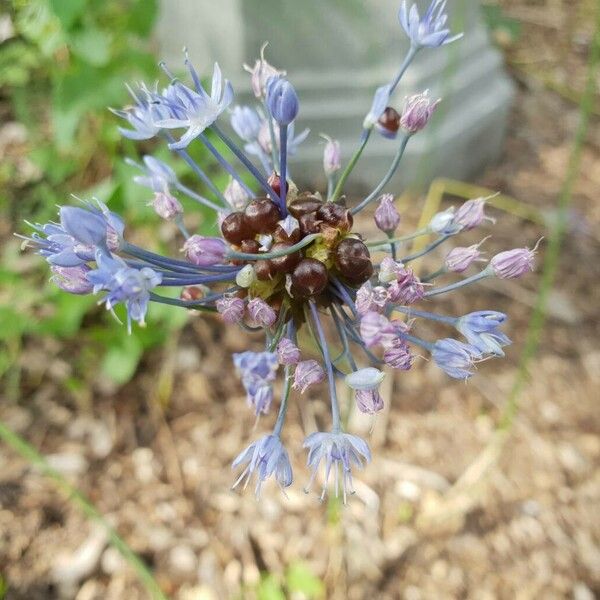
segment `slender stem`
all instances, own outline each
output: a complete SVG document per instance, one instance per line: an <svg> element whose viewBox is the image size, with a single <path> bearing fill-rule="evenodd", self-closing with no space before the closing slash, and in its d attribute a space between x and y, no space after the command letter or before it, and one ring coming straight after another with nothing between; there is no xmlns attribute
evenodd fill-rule
<svg viewBox="0 0 600 600"><path fill-rule="evenodd" d="M426 283L432 281L438 277L439 276L446 274L448 271L445 266L443 266L437 270L421 278L422 283Z"/></svg>
<svg viewBox="0 0 600 600"><path fill-rule="evenodd" d="M407 333L398 333L399 336L407 341L417 345L431 352L434 350L434 344L422 339Z"/></svg>
<svg viewBox="0 0 600 600"><path fill-rule="evenodd" d="M364 129L361 136L360 144L346 167L342 173L335 188L331 197L330 201L335 202L340 196L346 181L359 160L371 134L372 129Z"/></svg>
<svg viewBox="0 0 600 600"><path fill-rule="evenodd" d="M228 273L207 275L183 275L175 274L163 276L160 286L169 286L192 285L232 281L235 279L237 272Z"/></svg>
<svg viewBox="0 0 600 600"><path fill-rule="evenodd" d="M348 292L347 288L337 279L332 277L331 280L334 286L343 300L344 300L349 307L355 316L357 313L355 305L353 300Z"/></svg>
<svg viewBox="0 0 600 600"><path fill-rule="evenodd" d="M221 212L225 210L225 207L218 205L198 194L180 182L178 180L175 184L176 189L188 196L190 198L201 204L218 212Z"/></svg>
<svg viewBox="0 0 600 600"><path fill-rule="evenodd" d="M243 180L234 168L220 153L203 132L199 137L207 148L213 155L225 171L231 175L235 179L236 179L250 197L254 197L254 192Z"/></svg>
<svg viewBox="0 0 600 600"><path fill-rule="evenodd" d="M397 244L393 241L393 234L389 232L388 237L390 241L390 246L391 256L394 261L398 260L397 259Z"/></svg>
<svg viewBox="0 0 600 600"><path fill-rule="evenodd" d="M334 174L328 175L327 178L327 202L332 201L332 196L336 183L337 179L337 176L334 172Z"/></svg>
<svg viewBox="0 0 600 600"><path fill-rule="evenodd" d="M332 429L333 433L339 433L341 430L341 422L336 390L335 379L329 353L326 336L319 318L318 311L314 300L310 300L309 303L312 315L317 331L322 351L330 389L332 417Z"/></svg>
<svg viewBox="0 0 600 600"><path fill-rule="evenodd" d="M227 258L232 259L252 261L265 260L286 256L291 254L309 245L322 235L317 233L308 235L299 242L289 247L271 252L261 253L256 254L237 252L233 251L227 254Z"/></svg>
<svg viewBox="0 0 600 600"><path fill-rule="evenodd" d="M189 240L190 235L184 223L183 218L181 214L178 214L175 219L175 223L184 237Z"/></svg>
<svg viewBox="0 0 600 600"><path fill-rule="evenodd" d="M428 228L423 228L418 230L417 230L411 234L404 236L392 238L388 238L387 240L381 240L365 241L365 245L369 247L387 246L393 243L400 243L412 240L418 237L428 234L429 232Z"/></svg>
<svg viewBox="0 0 600 600"><path fill-rule="evenodd" d="M340 356L340 358L344 355L353 371L357 370L355 362L353 358L349 347L349 343L347 334L332 304L330 308L330 313L334 322L343 347L343 352Z"/></svg>
<svg viewBox="0 0 600 600"><path fill-rule="evenodd" d="M292 381L291 372L290 374L291 369L290 365L286 365L284 372L284 386L278 416L273 431L273 435L280 436L287 412L288 400L290 394Z"/></svg>
<svg viewBox="0 0 600 600"><path fill-rule="evenodd" d="M278 203L279 198L268 182L257 169L254 165L237 146L216 124L213 124L211 128L220 138L247 169L256 179L266 193L274 202Z"/></svg>
<svg viewBox="0 0 600 600"><path fill-rule="evenodd" d="M482 271L472 276L452 284L440 288L436 288L425 293L424 296L426 297L430 297L458 289L462 287L476 282L486 278L492 276L493 272L490 268L487 268Z"/></svg>
<svg viewBox="0 0 600 600"><path fill-rule="evenodd" d="M157 303L193 309L206 312L216 312L216 308L209 306L204 306L204 303L212 302L222 296L224 294L219 294L209 300L208 297L200 300L188 301L178 300L180 299L166 297L150 292L150 300Z"/></svg>
<svg viewBox="0 0 600 600"><path fill-rule="evenodd" d="M280 125L280 205L280 210L282 218L286 218L287 214L286 196L287 192L287 147L288 125Z"/></svg>
<svg viewBox="0 0 600 600"><path fill-rule="evenodd" d="M415 253L406 256L401 258L399 262L406 263L412 261L418 258L427 254L432 251L455 234L450 234L442 236L421 250Z"/></svg>
<svg viewBox="0 0 600 600"><path fill-rule="evenodd" d="M264 107L269 130L271 145L271 152L273 164L274 169L279 172L280 168L279 163L279 158L277 154L277 143L275 135L275 130L273 125L273 121L271 117L270 112L265 99L263 102Z"/></svg>
<svg viewBox="0 0 600 600"><path fill-rule="evenodd" d="M360 204L350 210L353 215L356 214L362 210L375 199L377 198L380 193L384 188L393 176L398 167L404 153L407 144L411 134L405 133L401 139L399 148L387 173L376 187Z"/></svg>
<svg viewBox="0 0 600 600"><path fill-rule="evenodd" d="M43 456L28 442L0 421L0 439L32 465L37 466L42 474L52 480L71 502L80 508L87 518L98 523L107 534L111 544L123 557L136 573L141 582L154 600L167 600L149 568L109 524L101 513L81 491L69 483L58 471L51 467Z"/></svg>
<svg viewBox="0 0 600 600"><path fill-rule="evenodd" d="M175 151L191 168L193 171L211 191L216 196L222 201L224 205L228 204L222 193L215 185L210 178L200 167L189 154L185 149L180 149ZM163 129L163 134L167 140L171 143L175 141L174 137L167 131Z"/></svg>
<svg viewBox="0 0 600 600"><path fill-rule="evenodd" d="M390 90L390 96L394 93L395 89L417 53L420 48L411 44L411 46L405 57L403 62L398 72L391 85Z"/></svg>
<svg viewBox="0 0 600 600"><path fill-rule="evenodd" d="M435 314L430 312L417 310L410 307L405 306L393 305L393 310L400 312L409 316L413 316L420 317L454 326L458 320L458 318Z"/></svg>

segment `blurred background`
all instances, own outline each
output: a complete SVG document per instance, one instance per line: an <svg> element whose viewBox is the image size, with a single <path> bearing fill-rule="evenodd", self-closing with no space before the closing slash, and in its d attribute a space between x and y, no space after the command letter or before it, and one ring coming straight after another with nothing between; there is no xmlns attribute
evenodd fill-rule
<svg viewBox="0 0 600 600"><path fill-rule="evenodd" d="M385 379L386 411L374 422L353 414L350 429L370 438L374 461L356 477L357 494L346 507L304 495L303 437L325 419L322 388L291 408L286 437L297 479L287 499L269 485L260 499L231 492L231 458L270 423L254 424L238 380L232 374L230 354L262 343L212 319L153 304L146 329L136 328L130 336L90 297L69 296L50 285L45 262L23 251L13 233L28 231L22 220L42 223L54 217L57 204L94 195L125 216L129 239L174 255L182 240L148 208L148 192L131 182L132 170L123 160L150 152L168 161L191 187L199 184L163 147L124 141L107 106L119 107L129 102L124 83L158 78L157 60L186 42L177 24L206 4L149 0L2 0L0 8L0 468L0 599L143 599L213 600L222 598L309 599L571 598L589 600L600 596L600 386L600 199L600 78L587 70L600 10L597 0L506 0L453 3L458 26L473 23L461 50L458 43L417 64L406 85L420 87L432 79L436 92L453 100L390 188L398 194L407 230L429 212L500 190L489 211L497 218L486 252L533 244L542 236L555 242L564 220L565 239L556 258L542 247L537 274L512 282L490 282L437 303L440 312L451 314L491 308L510 313L509 333L514 342L503 361L485 362L467 385L445 378L426 362ZM307 2L299 30L308 49L306 56L274 34L271 61L297 75L314 148L321 130L342 138L347 156L377 80L365 75L381 59L381 43L403 33L393 20L395 2L374 8L356 0ZM243 93L241 62L253 63L264 36L247 22L252 10L277 11L276 3L221 2L188 45L205 73L214 59L223 61ZM337 32L354 51L355 85L324 83L334 71L343 83L353 72L339 70L331 37ZM322 184L314 155L304 154L296 173L307 184ZM383 146L367 159L366 174L354 181L357 195L389 151ZM209 233L216 226L207 214L188 212L189 227ZM193 154L222 188L227 182L201 149ZM477 93L488 100L456 120L453 112ZM343 116L331 101L338 93L349 99ZM388 27L361 28L360 23L372 18ZM318 36L323 22L323 56L312 38ZM206 46L197 45L202 27L209 30ZM557 268L556 286L546 291L553 268ZM479 242L482 233L470 232L464 242ZM474 56L491 61L473 71ZM327 89L328 102L320 102L319 86ZM376 74L384 80L389 59ZM280 4L293 16L292 1Z"/></svg>

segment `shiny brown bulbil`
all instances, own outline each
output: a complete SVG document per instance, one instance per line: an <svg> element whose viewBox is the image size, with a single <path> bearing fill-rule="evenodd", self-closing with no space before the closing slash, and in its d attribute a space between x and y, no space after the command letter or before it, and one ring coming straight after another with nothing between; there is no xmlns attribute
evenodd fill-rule
<svg viewBox="0 0 600 600"><path fill-rule="evenodd" d="M323 234L315 242L291 254L263 260L235 259L234 264L242 265L249 263L253 265L257 281L255 287L250 289L250 294L258 294L271 304L288 302L294 314L302 314L302 304L307 298L316 297L321 304L327 305L331 300L327 292L327 287L331 277L339 278L355 288L368 280L374 272L368 248L360 239L351 235L353 220L352 213L341 204L323 201L319 196L308 192L301 192L288 204L288 211L292 218L282 227L279 208L269 197L254 198L242 212L233 212L224 219L221 227L224 238L232 245L234 250L248 254L261 254L260 246L265 240L258 241L258 236L271 236L272 243L269 253L289 248L311 234Z"/></svg>

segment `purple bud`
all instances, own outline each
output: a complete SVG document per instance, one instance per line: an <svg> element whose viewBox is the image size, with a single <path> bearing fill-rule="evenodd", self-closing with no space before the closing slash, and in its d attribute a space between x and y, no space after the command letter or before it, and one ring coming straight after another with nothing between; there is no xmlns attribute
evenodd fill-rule
<svg viewBox="0 0 600 600"><path fill-rule="evenodd" d="M365 314L362 318L360 324L360 334L363 341L368 348L370 348L379 344L390 342L395 337L396 333L394 325L384 316L376 312L372 311Z"/></svg>
<svg viewBox="0 0 600 600"><path fill-rule="evenodd" d="M91 269L85 265L81 265L72 267L63 267L52 264L51 269L53 275L50 280L61 289L70 293L80 295L91 293L93 290L93 284L87 279L87 274Z"/></svg>
<svg viewBox="0 0 600 600"><path fill-rule="evenodd" d="M388 295L387 291L384 287L380 286L373 287L370 282L365 282L358 290L356 294L355 306L358 314L363 315L370 311L381 312L384 310L388 300Z"/></svg>
<svg viewBox="0 0 600 600"><path fill-rule="evenodd" d="M217 310L221 315L224 321L229 324L233 324L240 323L244 317L245 305L243 300L236 296L226 295L216 301L216 306Z"/></svg>
<svg viewBox="0 0 600 600"><path fill-rule="evenodd" d="M285 71L277 69L267 62L267 61L264 57L264 51L267 45L266 42L262 47L260 52L261 58L256 60L254 67L249 67L248 65L244 65L244 69L251 74L251 87L256 98L264 98L268 81L273 77L282 76L286 75Z"/></svg>
<svg viewBox="0 0 600 600"><path fill-rule="evenodd" d="M272 117L280 125L289 125L297 116L299 109L299 100L293 85L288 81L280 77L272 77L267 84L267 93L266 102Z"/></svg>
<svg viewBox="0 0 600 600"><path fill-rule="evenodd" d="M321 382L325 380L326 374L320 364L315 360L310 359L298 363L295 370L294 375L293 388L300 391L300 393L304 393L308 387Z"/></svg>
<svg viewBox="0 0 600 600"><path fill-rule="evenodd" d="M445 259L445 268L451 272L462 273L470 267L472 263L480 259L482 253L479 250L479 243L468 247L456 247L448 253Z"/></svg>
<svg viewBox="0 0 600 600"><path fill-rule="evenodd" d="M327 176L331 176L341 169L341 150L339 141L333 139L325 136L326 142L323 157L323 165L324 171Z"/></svg>
<svg viewBox="0 0 600 600"><path fill-rule="evenodd" d="M411 304L417 302L423 298L425 291L424 286L419 279L410 268L402 268L401 272L397 276L397 281L393 282L388 288L388 293L391 301L396 303Z"/></svg>
<svg viewBox="0 0 600 600"><path fill-rule="evenodd" d="M236 179L232 178L224 190L223 195L231 207L237 210L243 210L250 198L250 197L246 191Z"/></svg>
<svg viewBox="0 0 600 600"><path fill-rule="evenodd" d="M493 221L493 219L485 215L485 208L486 198L477 198L463 203L456 212L453 222L461 227L461 231L467 231L473 229L481 224L485 219Z"/></svg>
<svg viewBox="0 0 600 600"><path fill-rule="evenodd" d="M96 246L105 244L107 233L107 221L99 212L93 211L78 207L66 206L62 206L59 212L61 224L65 231L79 242L87 246Z"/></svg>
<svg viewBox="0 0 600 600"><path fill-rule="evenodd" d="M451 377L458 379L467 379L473 375L473 368L475 359L481 358L481 352L472 345L463 343L451 338L447 338L436 341L432 353L432 357L435 363Z"/></svg>
<svg viewBox="0 0 600 600"><path fill-rule="evenodd" d="M490 261L490 265L495 275L500 278L505 279L517 278L526 273L534 270L535 257L537 245L533 250L526 248L518 248L502 252L494 256Z"/></svg>
<svg viewBox="0 0 600 600"><path fill-rule="evenodd" d="M400 122L401 127L410 134L416 133L424 128L427 124L440 101L439 99L432 102L428 94L428 89L425 92L411 96L406 99Z"/></svg>
<svg viewBox="0 0 600 600"><path fill-rule="evenodd" d="M389 366L395 369L404 370L409 370L411 367L413 358L408 345L403 339L396 337L386 348L383 357L384 362Z"/></svg>
<svg viewBox="0 0 600 600"><path fill-rule="evenodd" d="M183 208L180 202L168 192L156 192L153 200L150 204L154 209L157 215L166 220L170 220L183 213Z"/></svg>
<svg viewBox="0 0 600 600"><path fill-rule="evenodd" d="M248 304L248 313L252 321L258 325L267 328L272 326L277 319L277 314L273 308L260 298L253 298Z"/></svg>
<svg viewBox="0 0 600 600"><path fill-rule="evenodd" d="M236 106L231 110L230 122L233 129L240 138L246 142L254 142L258 136L262 123L261 119L256 110L248 106Z"/></svg>
<svg viewBox="0 0 600 600"><path fill-rule="evenodd" d="M377 389L370 390L357 390L355 393L355 399L358 409L363 413L370 414L374 414L384 408L384 403L381 395Z"/></svg>
<svg viewBox="0 0 600 600"><path fill-rule="evenodd" d="M293 365L299 363L301 356L299 348L290 339L283 337L277 345L277 354L279 363L283 365Z"/></svg>
<svg viewBox="0 0 600 600"><path fill-rule="evenodd" d="M190 262L199 266L211 266L222 262L229 250L228 246L224 240L220 238L210 237L206 237L198 235L193 235L187 239L183 247L183 251Z"/></svg>
<svg viewBox="0 0 600 600"><path fill-rule="evenodd" d="M378 278L381 283L390 283L398 279L399 276L402 275L405 269L403 264L394 260L390 257L384 257L379 268Z"/></svg>
<svg viewBox="0 0 600 600"><path fill-rule="evenodd" d="M379 204L374 215L376 226L382 231L391 235L396 229L400 223L401 217L394 204L394 198L392 194L385 194L380 197Z"/></svg>

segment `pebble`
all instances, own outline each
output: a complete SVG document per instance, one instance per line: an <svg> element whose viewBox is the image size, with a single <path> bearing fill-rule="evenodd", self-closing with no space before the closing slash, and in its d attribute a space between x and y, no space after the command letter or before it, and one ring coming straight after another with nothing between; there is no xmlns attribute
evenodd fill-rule
<svg viewBox="0 0 600 600"><path fill-rule="evenodd" d="M578 582L573 588L573 600L595 600L596 596L584 583Z"/></svg>
<svg viewBox="0 0 600 600"><path fill-rule="evenodd" d="M173 571L182 575L189 575L194 573L198 566L198 561L194 550L189 546L181 543L180 545L173 547L169 553L169 564Z"/></svg>
<svg viewBox="0 0 600 600"><path fill-rule="evenodd" d="M58 453L47 455L46 460L51 467L60 473L67 476L76 476L80 475L86 471L88 467L88 463L84 456L80 453L68 453Z"/></svg>

